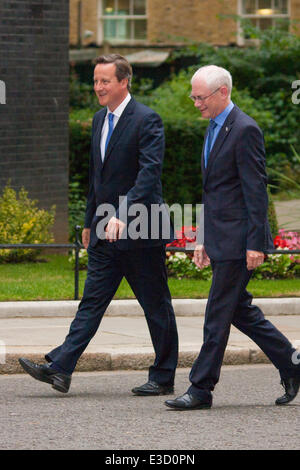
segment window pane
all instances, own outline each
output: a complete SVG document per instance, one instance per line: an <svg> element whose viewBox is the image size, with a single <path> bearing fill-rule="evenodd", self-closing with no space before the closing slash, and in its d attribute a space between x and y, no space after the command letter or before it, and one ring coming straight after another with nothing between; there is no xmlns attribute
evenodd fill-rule
<svg viewBox="0 0 300 470"><path fill-rule="evenodd" d="M130 31L130 20L120 19L116 20L112 19L109 19L104 21L104 39L119 40L123 40L130 39L131 36Z"/></svg>
<svg viewBox="0 0 300 470"><path fill-rule="evenodd" d="M133 0L134 2L134 9L133 14L136 15L145 15L146 13L146 0Z"/></svg>
<svg viewBox="0 0 300 470"><path fill-rule="evenodd" d="M261 9L270 9L272 8L272 4L271 0L259 0L258 3L258 7L259 11Z"/></svg>
<svg viewBox="0 0 300 470"><path fill-rule="evenodd" d="M116 21L114 20L108 19L104 21L104 39L115 39L116 37Z"/></svg>
<svg viewBox="0 0 300 470"><path fill-rule="evenodd" d="M115 1L113 0L103 0L103 14L105 15L109 15L116 14L115 7Z"/></svg>
<svg viewBox="0 0 300 470"><path fill-rule="evenodd" d="M145 40L147 36L147 24L146 20L135 20L134 23L134 38L137 39L141 40Z"/></svg>
<svg viewBox="0 0 300 470"><path fill-rule="evenodd" d="M246 14L254 14L256 11L256 4L255 0L244 0L243 3L243 13Z"/></svg>
<svg viewBox="0 0 300 470"><path fill-rule="evenodd" d="M118 20L117 31L117 35L118 39L130 39L131 37L131 21L129 20Z"/></svg>
<svg viewBox="0 0 300 470"><path fill-rule="evenodd" d="M130 9L129 0L118 0L118 14L121 15L129 15L130 13Z"/></svg>
<svg viewBox="0 0 300 470"><path fill-rule="evenodd" d="M287 0L274 0L274 13L279 14L286 14L288 13L287 8Z"/></svg>

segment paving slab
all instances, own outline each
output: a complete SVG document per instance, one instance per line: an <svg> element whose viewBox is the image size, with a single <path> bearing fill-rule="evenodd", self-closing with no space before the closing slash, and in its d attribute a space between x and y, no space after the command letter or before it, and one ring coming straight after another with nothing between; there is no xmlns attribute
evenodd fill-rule
<svg viewBox="0 0 300 470"><path fill-rule="evenodd" d="M294 200L279 201L275 201L274 203L279 227L287 230L291 230L300 231L300 199L292 199Z"/></svg>

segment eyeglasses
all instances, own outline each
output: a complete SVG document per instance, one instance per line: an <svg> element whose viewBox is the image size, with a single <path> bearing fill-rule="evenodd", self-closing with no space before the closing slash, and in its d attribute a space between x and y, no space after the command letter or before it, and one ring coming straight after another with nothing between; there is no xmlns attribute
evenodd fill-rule
<svg viewBox="0 0 300 470"><path fill-rule="evenodd" d="M210 94L204 97L198 96L189 95L189 99L190 97L194 102L198 101L203 102L209 97L211 96L218 91L221 87L219 87Z"/></svg>

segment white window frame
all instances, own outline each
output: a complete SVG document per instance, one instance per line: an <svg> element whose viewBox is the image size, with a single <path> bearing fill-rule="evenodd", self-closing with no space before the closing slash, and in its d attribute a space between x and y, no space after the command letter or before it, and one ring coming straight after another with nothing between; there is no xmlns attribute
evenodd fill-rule
<svg viewBox="0 0 300 470"><path fill-rule="evenodd" d="M253 14L249 14L243 13L243 0L238 0L238 16L239 16L246 19L259 19L268 18L273 20L282 18L283 19L289 19L291 16L291 9L290 0L287 0L287 13L285 14L278 14L264 15L255 13ZM238 22L237 31L237 44L240 45L245 45L245 44L250 41L244 38L240 22ZM274 1L276 0L271 0L271 6L273 10L274 8ZM258 10L258 0L254 0L256 1L256 6L257 6L256 10ZM254 40L250 40L251 43Z"/></svg>
<svg viewBox="0 0 300 470"><path fill-rule="evenodd" d="M97 42L100 46L105 41L104 34L104 21L109 19L116 20L124 19L127 20L139 20L139 19L148 21L148 9L147 0L145 0L146 8L145 15L133 15L133 0L129 0L131 14L127 15L103 15L103 0L98 0L98 21ZM134 44L132 45L145 44L147 41L147 37L146 39L142 39L128 38L123 40L118 38L114 39L109 39L108 42L114 45L119 45ZM131 35L133 35L133 31L131 29ZM118 2L115 0L115 4Z"/></svg>

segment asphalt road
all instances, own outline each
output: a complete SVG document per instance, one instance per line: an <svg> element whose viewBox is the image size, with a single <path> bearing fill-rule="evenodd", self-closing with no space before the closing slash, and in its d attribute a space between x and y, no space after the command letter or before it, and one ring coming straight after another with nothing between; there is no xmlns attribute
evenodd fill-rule
<svg viewBox="0 0 300 470"><path fill-rule="evenodd" d="M156 450L261 449L300 449L299 425L300 409L300 395L288 406L280 407L274 406L274 401L282 392L277 371L270 365L243 366L223 366L221 379L214 393L214 404L212 410L174 411L164 406L164 400L169 397L137 397L132 395L130 391L133 386L144 383L146 379L146 372L118 372L80 373L74 374L70 392L64 395L53 390L50 385L38 382L26 375L14 375L0 376L0 449L35 449L53 449ZM176 395L184 393L187 387L189 370L181 369L177 371L176 388Z"/></svg>

